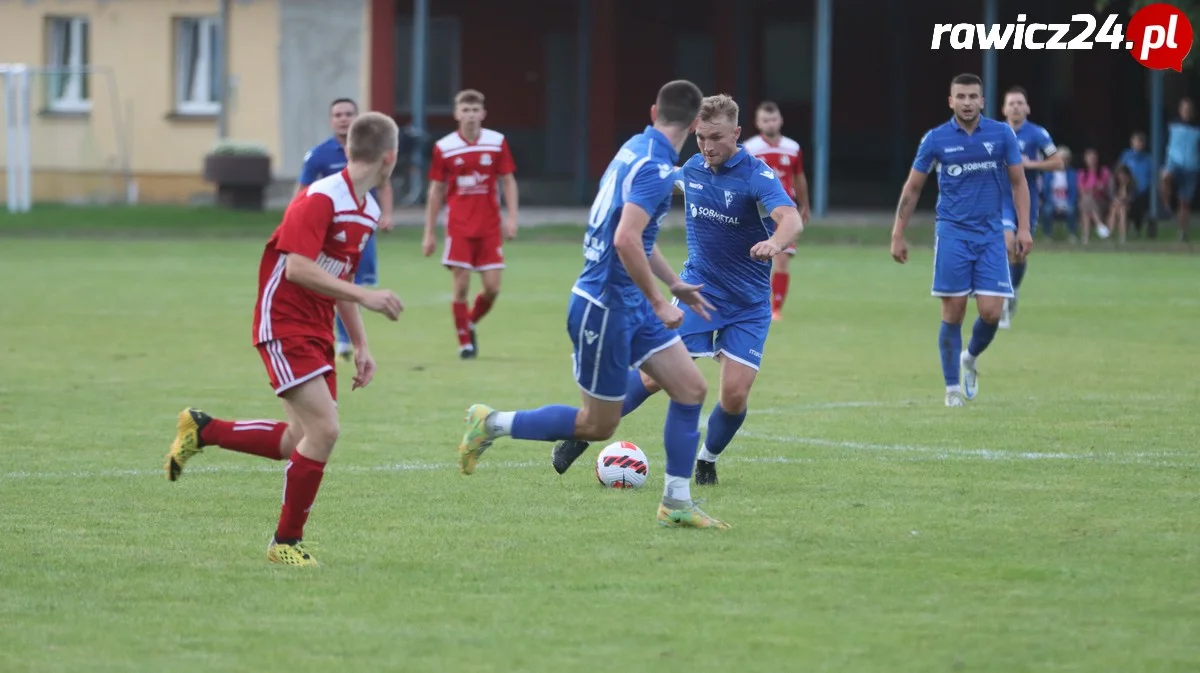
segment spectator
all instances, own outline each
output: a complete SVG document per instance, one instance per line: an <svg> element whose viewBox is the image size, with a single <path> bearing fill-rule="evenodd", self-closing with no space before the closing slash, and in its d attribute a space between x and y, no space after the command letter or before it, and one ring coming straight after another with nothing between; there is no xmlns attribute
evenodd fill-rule
<svg viewBox="0 0 1200 673"><path fill-rule="evenodd" d="M1071 165L1071 153L1068 147L1061 146L1057 149L1063 160L1064 169L1045 173L1042 177L1042 211L1040 215L1040 227L1048 237L1053 238L1053 226L1056 219L1064 219L1068 228L1068 237L1071 242L1077 242L1076 221L1078 210L1078 187L1075 169Z"/></svg>
<svg viewBox="0 0 1200 673"><path fill-rule="evenodd" d="M1194 197L1200 172L1200 127L1193 122L1194 110L1192 101L1185 97L1179 101L1179 119L1171 123L1168 128L1167 161L1162 173L1161 186L1162 199L1170 208L1173 189L1177 198L1177 212L1179 237L1182 242L1188 239L1187 232L1191 203Z"/></svg>
<svg viewBox="0 0 1200 673"><path fill-rule="evenodd" d="M1127 224L1127 219L1131 205L1135 199L1137 186L1136 180L1128 165L1122 163L1117 166L1113 185L1112 196L1108 219L1108 228L1117 233L1117 241L1120 246L1126 242Z"/></svg>
<svg viewBox="0 0 1200 673"><path fill-rule="evenodd" d="M1091 229L1094 224L1102 238L1107 238L1104 222L1104 215L1107 211L1109 193L1111 186L1111 173L1108 167L1100 164L1098 154L1095 149L1089 148L1084 151L1084 168L1077 173L1078 196L1078 210L1081 228L1081 240L1084 245L1088 243Z"/></svg>
<svg viewBox="0 0 1200 673"><path fill-rule="evenodd" d="M1128 220L1133 224L1136 237L1141 237L1143 222L1147 223L1147 238L1156 238L1156 221L1148 220L1151 189L1153 183L1152 174L1152 155L1146 151L1147 141L1145 133L1139 130L1131 134L1130 145L1120 156L1117 164L1125 166L1129 169L1134 181L1134 193L1126 207Z"/></svg>

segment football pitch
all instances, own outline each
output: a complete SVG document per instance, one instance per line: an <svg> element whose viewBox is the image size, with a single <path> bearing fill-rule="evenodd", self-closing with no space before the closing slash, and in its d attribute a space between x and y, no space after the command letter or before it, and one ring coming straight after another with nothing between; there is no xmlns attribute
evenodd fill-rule
<svg viewBox="0 0 1200 673"><path fill-rule="evenodd" d="M161 465L179 409L193 404L221 418L281 417L250 336L258 259L270 227L239 235L0 237L0 626L0 671L26 671L889 671L1186 671L1200 666L1200 519L1197 514L1200 467L1200 257L1159 252L1089 253L1043 246L1033 255L1018 314L980 361L980 397L963 409L944 408L928 237L916 232L909 265L894 264L880 236L859 245L801 245L783 321L774 324L744 427L720 461L720 486L694 490L704 509L734 526L725 532L662 529L653 520L662 482L664 397L656 396L622 424L616 436L643 446L652 463L647 487L632 492L605 490L595 481L593 448L563 477L549 467L550 444L499 440L470 478L459 475L454 454L464 410L473 401L508 409L578 402L564 322L568 290L581 265L580 232L527 232L505 249L510 263L500 300L479 329L480 359L458 360L449 305L449 276L408 231L380 239L381 277L407 304L399 323L365 317L379 373L368 389L349 392L350 366L340 365L342 433L306 530L323 568L272 567L264 558L280 505L283 465L211 448L191 462L179 483L167 482ZM685 252L675 233L663 248L678 269ZM705 417L716 397L717 365L703 361L711 387Z"/></svg>

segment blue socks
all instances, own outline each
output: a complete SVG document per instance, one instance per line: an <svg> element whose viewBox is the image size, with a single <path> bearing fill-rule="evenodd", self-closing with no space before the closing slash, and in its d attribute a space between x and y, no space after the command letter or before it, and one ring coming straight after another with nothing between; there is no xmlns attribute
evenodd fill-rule
<svg viewBox="0 0 1200 673"><path fill-rule="evenodd" d="M677 477L688 479L692 476L700 438L699 423L702 404L686 405L671 401L668 407L663 433L666 456L665 474L669 477Z"/></svg>
<svg viewBox="0 0 1200 673"><path fill-rule="evenodd" d="M987 348L994 338L998 329L998 323L987 323L982 318L978 318L974 324L970 341L968 345L968 351L971 356L976 357L980 355Z"/></svg>
<svg viewBox="0 0 1200 673"><path fill-rule="evenodd" d="M629 372L627 383L627 387L622 409L622 417L630 414L649 398L652 394L645 386L642 380L640 370L634 369Z"/></svg>
<svg viewBox="0 0 1200 673"><path fill-rule="evenodd" d="M575 432L575 422L578 412L577 408L564 405L550 405L536 409L516 412L512 419L510 434L515 439L550 441L573 439Z"/></svg>
<svg viewBox="0 0 1200 673"><path fill-rule="evenodd" d="M960 382L960 355L962 348L962 342L961 325L949 323L942 321L939 335L939 349L946 386L958 386ZM995 325L991 334L995 334Z"/></svg>
<svg viewBox="0 0 1200 673"><path fill-rule="evenodd" d="M1010 264L1010 277L1014 291L1020 288L1022 282L1026 271L1026 262L1022 262L1018 263Z"/></svg>
<svg viewBox="0 0 1200 673"><path fill-rule="evenodd" d="M708 420L707 429L704 445L704 450L714 458L722 453L743 423L746 417L746 410L738 414L730 414L718 403L713 408Z"/></svg>

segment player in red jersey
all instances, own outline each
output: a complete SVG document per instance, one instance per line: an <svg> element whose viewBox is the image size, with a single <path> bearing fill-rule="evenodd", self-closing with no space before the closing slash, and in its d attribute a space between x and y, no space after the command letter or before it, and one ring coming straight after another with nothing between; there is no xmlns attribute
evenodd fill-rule
<svg viewBox="0 0 1200 673"><path fill-rule="evenodd" d="M448 206L446 233L442 262L453 274L453 316L459 344L460 357L468 360L477 356L476 324L489 312L499 293L504 262L502 241L515 239L517 228L518 194L514 163L507 141L502 133L481 127L486 114L483 93L468 88L455 95L455 117L459 129L441 138L433 149L430 169L423 251L428 258L436 249L434 230L443 202ZM483 287L469 310L467 300L472 270L480 273ZM502 191L507 213L501 223L499 195Z"/></svg>
<svg viewBox="0 0 1200 673"><path fill-rule="evenodd" d="M342 318L353 345L356 370L351 390L369 385L377 369L369 351L359 305L396 321L403 307L396 295L387 290L373 290L351 283L362 251L377 229L381 208L368 191L388 181L397 159L398 128L392 119L379 113L367 113L355 120L348 133L348 164L344 170L316 181L290 202L282 222L266 244L259 268L259 286L253 325L253 342L263 359L273 391L282 399L288 422L269 420L222 421L192 407L179 413L176 437L166 458L167 478L177 481L187 461L209 445L289 463L284 471L284 496L281 514L267 553L268 561L293 566L317 566L317 562L303 544L303 529L339 433L333 325L335 307Z"/></svg>
<svg viewBox="0 0 1200 673"><path fill-rule="evenodd" d="M781 134L783 119L777 104L770 101L763 101L756 110L756 126L760 134L744 141L745 150L766 163L772 168L789 194L798 205L803 224L807 225L809 218L808 186L803 167L803 154L799 145L796 141ZM794 244L774 259L772 282L772 299L773 319L779 321L783 304L787 294L790 278L788 268L789 258L797 253Z"/></svg>

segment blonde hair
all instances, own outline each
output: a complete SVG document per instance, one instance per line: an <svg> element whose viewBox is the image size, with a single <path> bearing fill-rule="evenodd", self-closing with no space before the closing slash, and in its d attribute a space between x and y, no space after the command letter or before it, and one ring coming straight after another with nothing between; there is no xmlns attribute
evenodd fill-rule
<svg viewBox="0 0 1200 673"><path fill-rule="evenodd" d="M472 104L484 105L485 101L485 97L483 93L477 90L471 89L466 89L459 92L455 97L454 102L456 106L466 104Z"/></svg>
<svg viewBox="0 0 1200 673"><path fill-rule="evenodd" d="M722 121L727 121L736 126L739 118L739 106L730 96L723 94L705 97L701 102L699 117L700 121L711 123L718 123Z"/></svg>
<svg viewBox="0 0 1200 673"><path fill-rule="evenodd" d="M357 117L350 127L346 144L348 159L355 162L372 163L380 161L389 152L398 149L399 127L392 118L379 112L368 112Z"/></svg>

